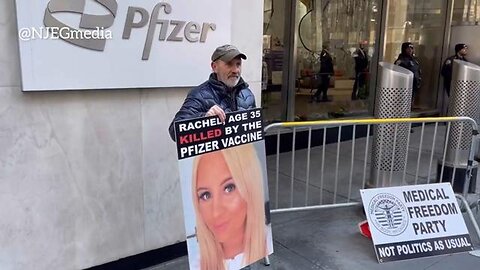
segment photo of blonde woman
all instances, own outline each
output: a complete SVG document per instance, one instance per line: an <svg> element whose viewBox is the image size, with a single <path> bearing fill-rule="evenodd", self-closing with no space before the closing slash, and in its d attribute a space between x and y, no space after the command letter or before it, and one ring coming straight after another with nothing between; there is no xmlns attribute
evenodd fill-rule
<svg viewBox="0 0 480 270"><path fill-rule="evenodd" d="M199 260L194 265L194 269L209 270L227 270L240 269L247 266L271 253L271 227L266 223L264 185L262 167L253 144L248 144L209 153L195 157L193 161L192 186L192 199L196 220L196 237L199 248Z"/></svg>

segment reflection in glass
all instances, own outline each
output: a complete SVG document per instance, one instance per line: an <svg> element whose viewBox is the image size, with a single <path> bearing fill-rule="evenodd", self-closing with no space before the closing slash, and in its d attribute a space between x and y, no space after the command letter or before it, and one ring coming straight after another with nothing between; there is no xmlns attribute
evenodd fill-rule
<svg viewBox="0 0 480 270"><path fill-rule="evenodd" d="M282 104L281 95L282 84L283 76L282 72L284 63L283 59L284 55L284 46L283 42L284 38L285 12L285 0L264 0L264 26L263 49L262 75L263 81L267 82L262 89L262 103L263 113L265 121L270 122L281 121Z"/></svg>
<svg viewBox="0 0 480 270"><path fill-rule="evenodd" d="M401 52L401 44L405 42L409 42L413 43L415 55L419 62L422 73L422 80L412 108L413 111L422 111L435 109L437 99L440 68L443 42L444 24L446 17L447 1L429 0L396 0L394 1L389 1L387 17L386 39L384 57L384 61L393 63Z"/></svg>
<svg viewBox="0 0 480 270"><path fill-rule="evenodd" d="M480 21L480 1L476 0L455 0L454 3L453 17L452 21L452 25L479 25Z"/></svg>
<svg viewBox="0 0 480 270"><path fill-rule="evenodd" d="M354 116L361 114L368 114L368 87L370 80L369 65L361 69L361 75L356 70L355 56L358 56L360 47L364 47L360 54L364 53L369 63L374 51L376 35L376 25L380 14L378 1L338 0L299 0L297 7L296 21L297 51L296 74L297 74L295 112L297 120L310 120ZM325 65L320 59L325 59L322 47L326 47L328 54L332 55L334 66L334 75L330 78L320 73L321 67ZM327 79L329 86L327 93L329 102L325 102L324 97L318 100L312 98L317 90L324 84ZM355 95L352 93L357 80Z"/></svg>

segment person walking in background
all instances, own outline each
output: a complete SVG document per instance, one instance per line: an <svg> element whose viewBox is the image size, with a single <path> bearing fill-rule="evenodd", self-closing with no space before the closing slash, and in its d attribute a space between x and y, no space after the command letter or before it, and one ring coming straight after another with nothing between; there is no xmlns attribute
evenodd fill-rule
<svg viewBox="0 0 480 270"><path fill-rule="evenodd" d="M366 41L360 41L359 44L359 48L357 48L353 54L353 57L355 61L355 80L354 85L352 91L351 99L355 101L358 97L358 90L365 86L366 80L366 75L368 71L368 67L369 63L368 55L365 46L369 43Z"/></svg>
<svg viewBox="0 0 480 270"><path fill-rule="evenodd" d="M327 96L327 92L329 87L330 82L330 78L334 73L333 60L328 50L328 46L323 44L322 49L320 56L320 69L319 73L320 83L316 92L313 97L313 101L320 102L324 102L329 101ZM320 100L320 94L322 94L322 98Z"/></svg>
<svg viewBox="0 0 480 270"><path fill-rule="evenodd" d="M421 86L421 71L420 64L414 53L414 45L410 42L403 42L401 48L401 52L398 57L394 64L405 68L411 71L414 75L413 85L412 90L412 108L413 106L414 99L418 93L418 91Z"/></svg>
<svg viewBox="0 0 480 270"><path fill-rule="evenodd" d="M444 88L446 92L448 97L450 96L450 91L452 76L452 71L453 61L456 59L464 61L468 61L465 57L467 54L467 50L468 48L466 44L461 43L455 45L455 55L448 57L445 61L442 67L441 74L443 77L444 84Z"/></svg>

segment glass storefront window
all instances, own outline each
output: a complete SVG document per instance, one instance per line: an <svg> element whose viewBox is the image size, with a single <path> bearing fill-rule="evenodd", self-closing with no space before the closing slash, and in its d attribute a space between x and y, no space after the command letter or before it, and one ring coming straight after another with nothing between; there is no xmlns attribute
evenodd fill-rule
<svg viewBox="0 0 480 270"><path fill-rule="evenodd" d="M281 95L283 76L282 72L284 63L284 52L285 12L285 0L264 0L264 25L262 77L263 77L262 98L262 104L264 119L269 122L281 121L282 106L282 95Z"/></svg>
<svg viewBox="0 0 480 270"><path fill-rule="evenodd" d="M447 57L454 54L454 49L456 44L461 43L466 44L468 47L466 58L469 62L480 65L480 0L473 1L465 0L456 0L453 4L453 13L450 32L450 44Z"/></svg>
<svg viewBox="0 0 480 270"><path fill-rule="evenodd" d="M477 1L465 0L454 0L453 14L452 25L480 25L480 1L476 0Z"/></svg>
<svg viewBox="0 0 480 270"><path fill-rule="evenodd" d="M297 120L312 120L356 116L364 114L369 114L368 110L370 75L370 69L376 38L377 21L380 16L378 1L332 0L327 1L315 0L300 0L297 6L296 22L297 52L296 69L297 79L296 83L295 114ZM329 58L323 56L326 52L331 56L333 63L333 73L325 65ZM356 67L355 57L362 57L361 63ZM315 95L319 88L324 90ZM360 46L364 49L359 51Z"/></svg>
<svg viewBox="0 0 480 270"><path fill-rule="evenodd" d="M287 89L295 92L294 108L295 120L312 120L368 114L369 103L370 67L377 36L376 31L381 11L377 0L360 1L352 0L296 0L295 31L289 34L295 35L297 45L294 62L295 83L293 89ZM266 83L262 94L265 119L269 122L282 120L282 114L285 110L282 100L282 90L285 47L283 43L285 32L285 0L264 0L264 6L264 71ZM332 60L333 70L326 73L320 61L324 44L327 48ZM367 64L356 70L355 58L359 53L360 42L363 49L360 53L366 60ZM327 85L326 97L322 92L316 99L315 94L322 85ZM328 74L331 78L322 75ZM356 90L353 95L354 86Z"/></svg>
<svg viewBox="0 0 480 270"><path fill-rule="evenodd" d="M385 48L383 61L394 63L401 51L401 47L402 43L407 42L413 43L415 56L418 60L422 72L420 88L414 98L413 111L424 111L437 109L437 100L439 80L439 74L442 61L441 57L442 53L446 15L447 5L447 1L429 0L388 0L387 21L387 25L385 33Z"/></svg>
<svg viewBox="0 0 480 270"><path fill-rule="evenodd" d="M445 35L446 30L448 1L424 0L291 0L264 0L264 69L265 79L262 104L266 121L285 121L284 117L297 120L314 120L341 117L357 117L363 115L371 115L374 99L376 78L371 74L376 74L378 61L394 63L401 51L401 45L405 42L412 42L422 72L420 88L415 95L411 110L427 114L438 113L443 99L440 72L443 57L449 49ZM477 25L480 17L480 1L454 1L452 25L457 21L463 24ZM331 59L333 70L326 68L323 55L322 48L326 48ZM365 56L369 63L359 69L359 55ZM295 17L286 30L286 17L290 18L294 11ZM295 3L296 9L284 11L288 1L290 8ZM286 76L282 72L288 72L289 84L284 86ZM284 36L290 42L284 47ZM314 95L320 87L319 95ZM286 55L289 60L284 62ZM295 41L291 43L294 36Z"/></svg>

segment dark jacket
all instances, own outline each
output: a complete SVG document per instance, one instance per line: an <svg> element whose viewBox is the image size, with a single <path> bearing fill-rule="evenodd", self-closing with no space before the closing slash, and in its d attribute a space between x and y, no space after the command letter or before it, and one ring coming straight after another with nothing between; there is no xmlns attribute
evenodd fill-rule
<svg viewBox="0 0 480 270"><path fill-rule="evenodd" d="M405 68L409 70L414 74L413 90L414 94L420 87L421 83L421 71L419 63L416 57L412 56L410 56L407 54L401 53L403 54L400 54L395 62L395 65L398 65Z"/></svg>
<svg viewBox="0 0 480 270"><path fill-rule="evenodd" d="M368 68L369 61L367 53L364 49L358 48L357 48L354 54L355 64L355 71L356 73L365 72L369 69Z"/></svg>
<svg viewBox="0 0 480 270"><path fill-rule="evenodd" d="M217 105L223 109L227 113L255 108L255 97L249 88L247 83L241 78L237 85L233 89L229 89L225 84L217 80L216 74L212 73L207 81L191 90L184 101L184 102L180 109L176 114L169 127L169 132L171 137L175 142L174 122L187 119L203 117L212 106Z"/></svg>
<svg viewBox="0 0 480 270"><path fill-rule="evenodd" d="M456 54L446 59L442 67L441 74L443 76L444 80L444 87L446 91L448 96L450 95L450 88L452 77L452 72L453 60L457 59L459 60L466 61L468 60L464 57L459 56Z"/></svg>
<svg viewBox="0 0 480 270"><path fill-rule="evenodd" d="M322 50L320 56L320 75L333 75L334 73L333 60L331 56L327 50Z"/></svg>

